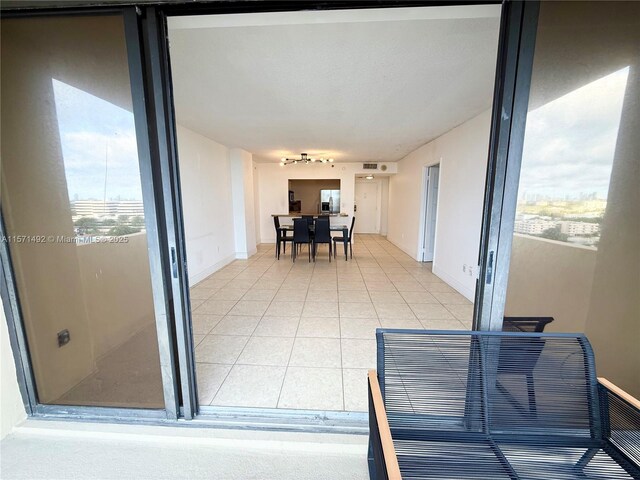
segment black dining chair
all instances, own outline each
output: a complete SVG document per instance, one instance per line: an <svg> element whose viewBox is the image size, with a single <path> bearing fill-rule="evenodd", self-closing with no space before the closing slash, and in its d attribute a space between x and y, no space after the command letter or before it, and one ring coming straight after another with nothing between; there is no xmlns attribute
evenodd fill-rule
<svg viewBox="0 0 640 480"><path fill-rule="evenodd" d="M354 226L356 218L355 219L355 215L352 219L351 225L348 234L347 242L349 245L350 257L353 258L352 241ZM344 243L344 236L334 236L333 239L333 247L334 257L337 253L336 243L339 242ZM345 254L346 256L346 251Z"/></svg>
<svg viewBox="0 0 640 480"><path fill-rule="evenodd" d="M276 258L279 259L280 257L280 253L281 245L283 245L284 252L286 255L286 242L293 242L293 237L287 235L287 230L282 228L280 224L279 217L274 215L274 225L276 232Z"/></svg>
<svg viewBox="0 0 640 480"><path fill-rule="evenodd" d="M302 220L303 218L306 222L307 221L310 233L310 237L312 241L314 237L313 227L314 223L314 216L312 215L302 215Z"/></svg>
<svg viewBox="0 0 640 480"><path fill-rule="evenodd" d="M317 250L317 245L325 243L329 245L329 260L331 263L332 247L330 231L330 223L328 217L318 217L315 222L315 229L313 243L313 257L315 262Z"/></svg>
<svg viewBox="0 0 640 480"><path fill-rule="evenodd" d="M293 239L292 258L294 262L297 256L299 248L302 244L307 244L309 253L309 262L311 262L311 255L312 241L310 235L308 223L305 219L294 219Z"/></svg>

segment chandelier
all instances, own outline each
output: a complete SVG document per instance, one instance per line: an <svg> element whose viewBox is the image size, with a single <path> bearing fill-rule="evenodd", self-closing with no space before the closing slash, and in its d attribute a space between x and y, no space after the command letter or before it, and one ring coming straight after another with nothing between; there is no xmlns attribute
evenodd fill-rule
<svg viewBox="0 0 640 480"><path fill-rule="evenodd" d="M314 157L310 157L307 153L301 153L299 158L281 158L280 166L283 167L286 165L303 163L306 164L319 162L317 163L333 163L335 159L331 158L326 158L322 157L318 158Z"/></svg>

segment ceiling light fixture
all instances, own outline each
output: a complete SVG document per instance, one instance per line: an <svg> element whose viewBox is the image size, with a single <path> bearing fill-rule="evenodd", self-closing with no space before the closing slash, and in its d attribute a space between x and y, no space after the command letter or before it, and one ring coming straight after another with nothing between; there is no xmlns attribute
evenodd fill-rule
<svg viewBox="0 0 640 480"><path fill-rule="evenodd" d="M302 163L306 164L318 162L325 163L331 163L335 162L333 158L328 158L320 157L322 158L309 157L307 153L301 153L299 159L295 158L294 159L286 158L281 158L280 162L280 166L283 167L286 165Z"/></svg>
<svg viewBox="0 0 640 480"><path fill-rule="evenodd" d="M367 175L365 178L365 179L370 180L371 180L375 177L374 176L370 174L371 175Z"/></svg>

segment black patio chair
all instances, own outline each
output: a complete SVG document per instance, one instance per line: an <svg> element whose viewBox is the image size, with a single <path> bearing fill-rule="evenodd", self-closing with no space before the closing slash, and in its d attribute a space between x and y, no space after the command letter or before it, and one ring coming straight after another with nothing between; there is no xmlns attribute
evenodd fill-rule
<svg viewBox="0 0 640 480"><path fill-rule="evenodd" d="M583 334L552 333L432 331L377 329L377 371L369 372L369 466L371 479L428 479L587 480L640 479L640 402L605 380L597 381L593 351ZM539 397L538 414L534 416L514 408L495 386L497 379L504 376L498 364L535 363L536 389ZM504 349L504 345L537 345L531 340L544 340L544 349L533 348L525 352L515 348Z"/></svg>
<svg viewBox="0 0 640 480"><path fill-rule="evenodd" d="M503 341L497 372L508 375L524 375L526 382L528 404L528 414L536 415L537 409L534 379L534 370L537 364L537 360L542 352L545 344L544 339L537 338L517 339L508 338ZM553 317L504 317L502 332L520 332L541 333L547 325L554 321ZM527 412L525 408L499 379L496 383L497 389L503 394L515 409L521 412ZM513 361L513 359L523 358L527 357L531 361ZM512 361L505 361L506 356L510 357Z"/></svg>
<svg viewBox="0 0 640 480"><path fill-rule="evenodd" d="M348 234L347 243L349 244L350 258L353 259L352 242L352 237L354 228L355 220L355 215L352 219L351 225ZM337 252L336 243L339 242L344 243L344 236L334 236L333 239L333 246L334 256L337 256Z"/></svg>
<svg viewBox="0 0 640 480"><path fill-rule="evenodd" d="M554 321L554 317L504 317L502 331L519 332L543 332L546 325Z"/></svg>
<svg viewBox="0 0 640 480"><path fill-rule="evenodd" d="M330 233L330 222L328 217L319 217L315 222L315 232L313 242L313 257L315 262L317 250L317 245L326 243L329 247L329 262L331 262L332 248L332 241Z"/></svg>
<svg viewBox="0 0 640 480"><path fill-rule="evenodd" d="M281 244L283 247L283 251L286 255L286 242L293 242L293 237L287 235L287 230L283 229L280 224L279 217L274 215L274 225L276 232L276 258L279 259L280 255Z"/></svg>
<svg viewBox="0 0 640 480"><path fill-rule="evenodd" d="M310 235L308 222L304 219L294 219L293 226L294 224L293 239L292 258L294 262L297 256L299 249L303 244L307 244L309 253L309 262L311 262L311 255L312 241Z"/></svg>

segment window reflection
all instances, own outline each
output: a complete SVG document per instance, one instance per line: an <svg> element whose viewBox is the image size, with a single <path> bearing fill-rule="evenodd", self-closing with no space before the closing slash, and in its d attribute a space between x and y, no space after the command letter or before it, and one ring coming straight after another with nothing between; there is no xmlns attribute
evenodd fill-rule
<svg viewBox="0 0 640 480"><path fill-rule="evenodd" d="M25 241L8 241L21 320L23 324L35 383L37 402L44 404L139 408L165 408L149 257L142 205L141 182L133 115L129 68L122 15L57 16L2 19L2 141L1 145L2 213L8 238L21 238Z"/></svg>
<svg viewBox="0 0 640 480"><path fill-rule="evenodd" d="M600 230L606 206L613 161L629 69L625 67L586 85L529 112L527 119L527 130L524 147L516 219L514 229L515 233L539 237L596 248L600 240Z"/></svg>
<svg viewBox="0 0 640 480"><path fill-rule="evenodd" d="M145 228L144 215L133 113L59 80L52 79L57 118L63 156L65 175L77 243L90 243L100 237L129 235L142 232Z"/></svg>

